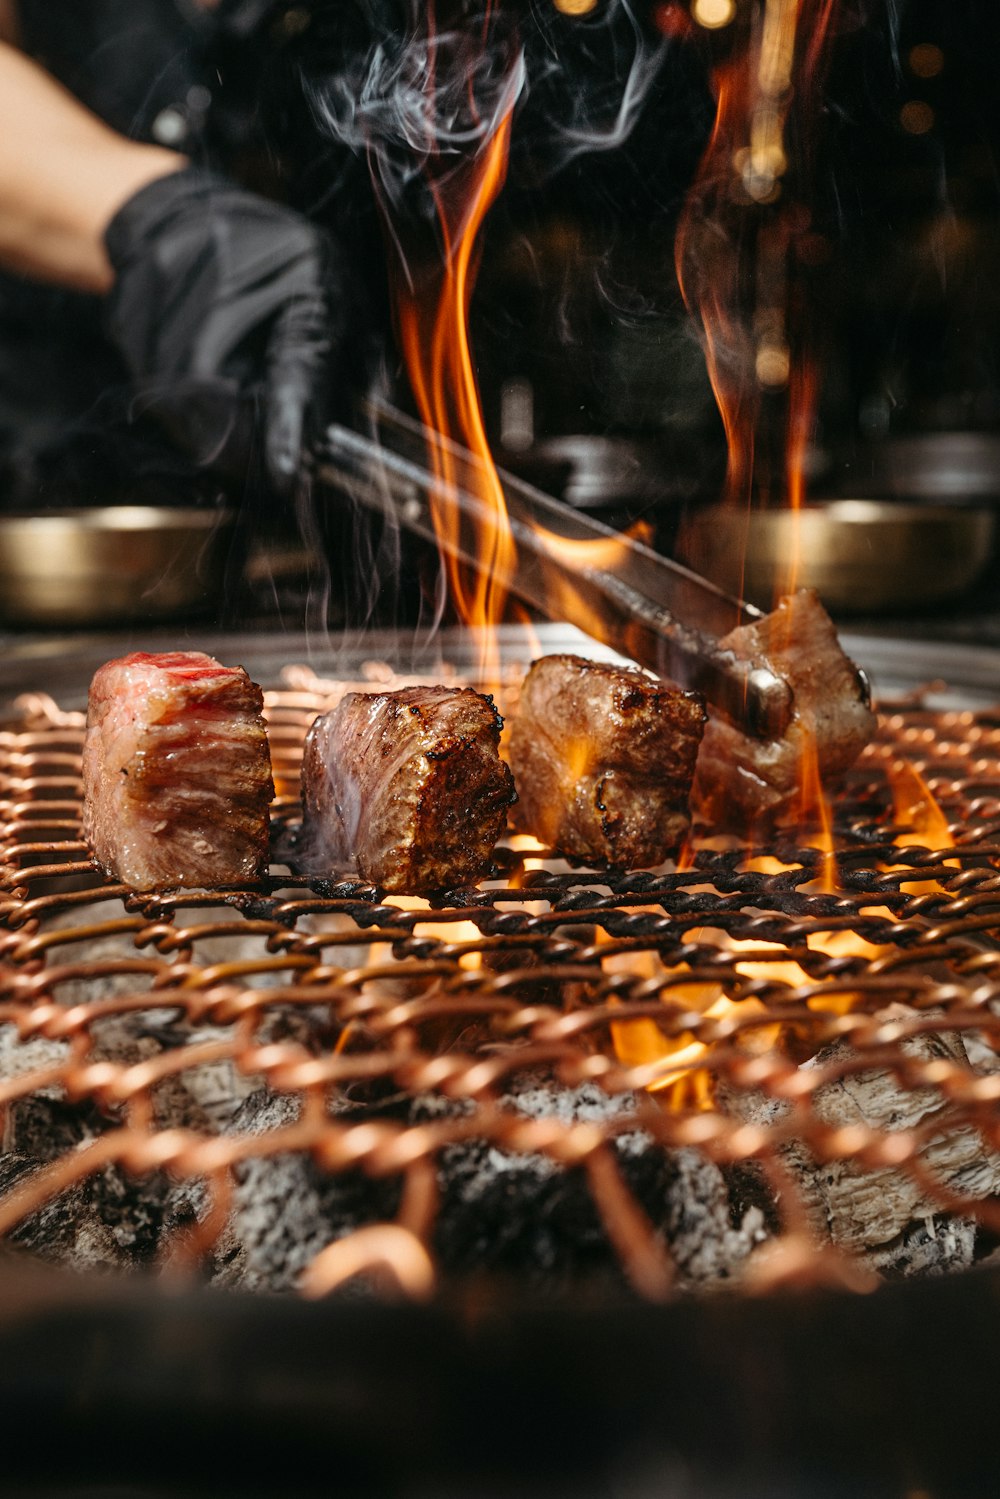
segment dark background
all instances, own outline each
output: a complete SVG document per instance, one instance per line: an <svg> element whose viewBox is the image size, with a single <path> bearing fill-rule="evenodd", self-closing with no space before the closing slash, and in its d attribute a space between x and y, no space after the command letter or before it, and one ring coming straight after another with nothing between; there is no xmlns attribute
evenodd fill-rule
<svg viewBox="0 0 1000 1499"><path fill-rule="evenodd" d="M643 517L667 551L685 514L719 498L725 467L723 435L695 325L681 302L674 267L676 225L713 122L712 68L737 37L750 0L732 26L711 33L692 23L684 0L599 0L586 16L562 15L552 0L507 0L500 10L526 43L530 85L516 107L508 184L487 220L471 329L489 436L499 460L617 525ZM987 0L839 0L821 105L808 127L812 164L793 184L808 213L807 252L795 261L795 296L818 363L818 402L808 461L813 495L891 493L906 498L905 482L879 477L884 457L901 440L959 436L979 441L976 500L1000 500L1000 193L995 70L1000 48L1000 5ZM344 238L359 279L343 293L357 313L354 369L359 386L382 364L395 399L409 401L392 336L384 244L364 158L322 134L309 107L309 90L376 44L401 44L404 0L328 0L259 7L261 23L244 31L198 27L182 0L95 0L87 7L23 0L28 48L116 127L149 139L165 111L183 117L180 145L197 159L289 200ZM0 471L4 495L23 507L136 498L136 474L154 499L169 494L212 504L216 486L181 470L156 433L139 432L120 417L124 375L100 340L100 309L85 299L0 281ZM566 123L586 120L599 129L613 119L640 35L644 47L664 46L664 60L623 145L566 157ZM318 530L334 564L333 596L348 599L359 566L352 535L324 522ZM504 393L513 383L531 392L535 442L527 451L505 445ZM255 535L296 528L263 497L239 496ZM553 438L590 442L580 463L549 451ZM760 424L784 430L781 398L763 401ZM938 48L939 64L928 76L914 48ZM247 8L235 0L216 13L224 18Z"/></svg>
<svg viewBox="0 0 1000 1499"><path fill-rule="evenodd" d="M913 432L1000 430L1000 189L995 62L1000 40L999 7L978 0L857 3L846 0L839 10L821 111L815 123L815 168L803 188L812 218L811 264L801 267L801 284L822 349L817 440L841 472L861 443ZM496 427L496 384L503 378L525 373L537 389L539 430L653 433L667 441L676 459L701 465L711 493L722 439L692 323L681 305L672 263L677 216L713 117L707 69L725 34L704 34L671 44L662 72L626 147L612 153L580 157L536 194L531 190L545 146L531 131L533 100L526 100L507 190L492 214L475 318L488 409ZM940 49L940 72L923 78L914 69L915 47ZM566 45L598 21L562 19Z"/></svg>

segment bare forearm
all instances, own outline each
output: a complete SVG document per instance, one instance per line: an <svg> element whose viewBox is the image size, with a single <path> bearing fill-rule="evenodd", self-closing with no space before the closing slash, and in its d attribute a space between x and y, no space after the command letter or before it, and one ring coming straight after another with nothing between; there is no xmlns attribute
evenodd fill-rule
<svg viewBox="0 0 1000 1499"><path fill-rule="evenodd" d="M46 73L14 49L0 42L0 265L31 276L94 292L107 291L113 277L103 244L104 229L120 206L145 184L186 164L183 157L162 148L134 143L116 134L90 113Z"/></svg>
<svg viewBox="0 0 1000 1499"><path fill-rule="evenodd" d="M16 43L18 39L18 20L14 0L0 0L0 41Z"/></svg>

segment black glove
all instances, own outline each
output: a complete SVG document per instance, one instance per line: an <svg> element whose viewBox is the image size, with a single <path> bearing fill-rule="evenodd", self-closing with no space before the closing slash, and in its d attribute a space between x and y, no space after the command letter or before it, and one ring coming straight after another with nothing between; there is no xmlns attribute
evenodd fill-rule
<svg viewBox="0 0 1000 1499"><path fill-rule="evenodd" d="M320 430L332 383L331 357L341 344L343 317L327 293L337 278L333 243L301 216L200 169L189 168L155 180L126 203L107 228L106 245L116 278L107 303L108 331L135 381L134 415L154 415L195 464L227 476L246 476L258 424L262 423L264 460L270 481L282 493L292 488L309 444Z"/></svg>

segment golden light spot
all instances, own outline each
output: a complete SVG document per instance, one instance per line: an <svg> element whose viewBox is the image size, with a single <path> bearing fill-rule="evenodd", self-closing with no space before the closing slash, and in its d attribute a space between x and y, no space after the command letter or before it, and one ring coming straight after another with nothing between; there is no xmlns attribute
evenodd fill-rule
<svg viewBox="0 0 1000 1499"><path fill-rule="evenodd" d="M693 19L706 29L719 29L731 23L736 13L735 0L694 0L691 11Z"/></svg>
<svg viewBox="0 0 1000 1499"><path fill-rule="evenodd" d="M903 105L899 117L902 128L908 133L914 135L920 135L928 133L934 126L936 117L934 111L929 104L920 100L912 100Z"/></svg>
<svg viewBox="0 0 1000 1499"><path fill-rule="evenodd" d="M911 50L907 60L911 72L919 78L931 78L940 74L944 67L945 59L941 48L931 42L915 45Z"/></svg>
<svg viewBox="0 0 1000 1499"><path fill-rule="evenodd" d="M556 9L561 13L572 16L578 16L588 14L596 8L598 0L553 0Z"/></svg>
<svg viewBox="0 0 1000 1499"><path fill-rule="evenodd" d="M756 374L761 385L770 388L779 388L787 384L790 372L790 356L788 348L783 345L765 344L758 351L755 363Z"/></svg>

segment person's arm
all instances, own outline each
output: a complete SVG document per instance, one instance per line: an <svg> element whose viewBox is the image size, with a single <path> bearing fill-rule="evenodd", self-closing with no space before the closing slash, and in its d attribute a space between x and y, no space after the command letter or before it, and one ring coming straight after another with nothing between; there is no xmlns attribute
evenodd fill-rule
<svg viewBox="0 0 1000 1499"><path fill-rule="evenodd" d="M14 48L0 41L0 267L95 293L107 292L114 276L104 243L104 231L115 214L141 187L186 165L185 158L164 148L132 142L114 132L80 104L50 76Z"/></svg>
<svg viewBox="0 0 1000 1499"><path fill-rule="evenodd" d="M196 168L176 152L131 141L112 131L53 79L13 47L0 42L0 267L103 296L104 331L132 379L134 412L157 419L194 464L243 483L258 450L275 491L289 493L301 477L336 386L349 297L342 257L333 238L290 209L245 190L227 178Z"/></svg>
<svg viewBox="0 0 1000 1499"><path fill-rule="evenodd" d="M14 0L0 0L0 42L18 43L18 24Z"/></svg>

